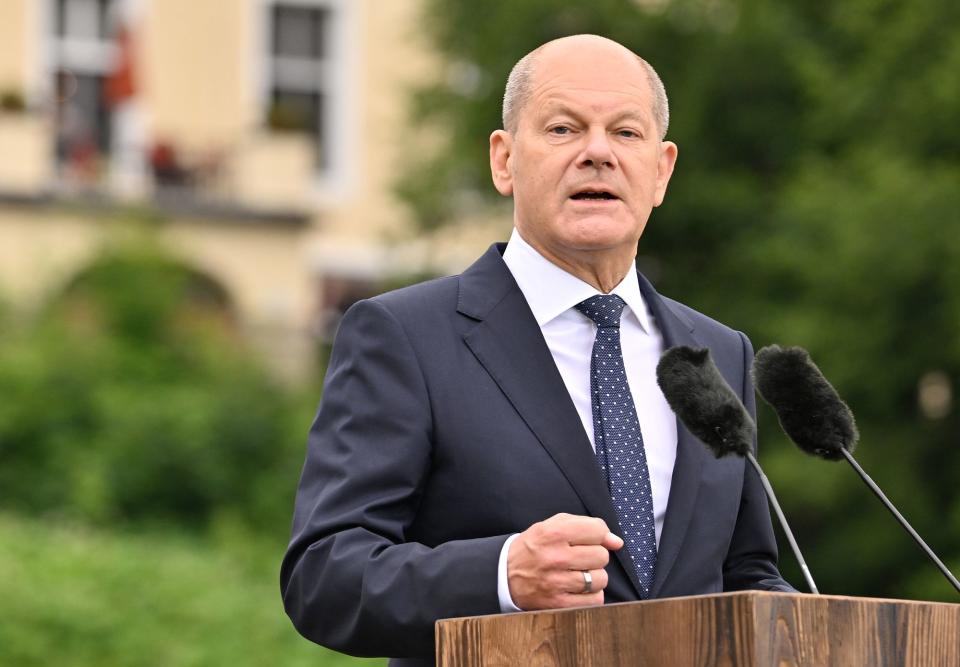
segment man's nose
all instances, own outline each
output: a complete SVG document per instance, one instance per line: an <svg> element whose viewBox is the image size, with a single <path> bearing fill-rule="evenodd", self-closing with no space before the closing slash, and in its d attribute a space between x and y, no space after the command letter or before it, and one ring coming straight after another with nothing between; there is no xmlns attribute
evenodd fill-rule
<svg viewBox="0 0 960 667"><path fill-rule="evenodd" d="M578 161L580 167L592 167L598 169L605 167L616 168L617 160L605 128L596 128L588 131L585 136L586 142Z"/></svg>

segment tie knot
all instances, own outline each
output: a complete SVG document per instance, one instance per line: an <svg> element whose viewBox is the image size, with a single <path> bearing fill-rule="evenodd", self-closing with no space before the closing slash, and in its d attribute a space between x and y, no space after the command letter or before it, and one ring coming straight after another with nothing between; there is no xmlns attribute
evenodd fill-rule
<svg viewBox="0 0 960 667"><path fill-rule="evenodd" d="M596 295L576 304L576 309L594 321L598 328L619 328L621 315L626 304L621 297L611 294L605 295Z"/></svg>

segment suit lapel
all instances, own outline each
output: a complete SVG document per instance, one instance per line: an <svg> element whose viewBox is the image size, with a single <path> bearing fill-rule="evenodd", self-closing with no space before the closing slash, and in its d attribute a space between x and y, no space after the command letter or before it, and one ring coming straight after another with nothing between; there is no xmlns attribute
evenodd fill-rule
<svg viewBox="0 0 960 667"><path fill-rule="evenodd" d="M461 275L458 312L478 322L464 336L465 343L494 380L563 473L591 515L601 518L610 526L618 526L618 520L606 486L597 470L592 448L561 377L528 304L502 260L503 244L493 246L477 262ZM677 420L677 452L665 519L658 551L658 559L651 595L658 595L680 553L696 504L703 466L709 455L706 448ZM665 348L681 345L701 347L689 319L656 292L641 273L639 279L641 292L663 336ZM625 548L615 553L639 597L639 585Z"/></svg>
<svg viewBox="0 0 960 667"><path fill-rule="evenodd" d="M497 384L568 480L590 515L601 518L611 527L619 525L606 485L598 471L591 445L538 325L526 301L501 258L502 247L494 246L461 276L458 309L460 313L479 322L464 335L465 343ZM616 554L636 591L640 590L625 548Z"/></svg>
<svg viewBox="0 0 960 667"><path fill-rule="evenodd" d="M700 485L702 467L709 454L704 445L697 440L678 419L677 424L677 451L666 513L658 551L657 564L650 596L657 597L673 565L677 560L693 514ZM693 335L693 326L688 318L659 296L644 276L640 274L640 288L645 300L655 319L663 337L665 350L675 346L703 347Z"/></svg>

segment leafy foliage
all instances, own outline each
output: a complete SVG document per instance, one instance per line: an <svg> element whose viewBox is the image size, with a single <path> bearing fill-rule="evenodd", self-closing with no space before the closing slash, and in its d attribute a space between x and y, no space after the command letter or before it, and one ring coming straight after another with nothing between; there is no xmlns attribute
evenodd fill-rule
<svg viewBox="0 0 960 667"><path fill-rule="evenodd" d="M276 557L283 545L241 532L228 539L171 538L169 534L136 534L34 520L0 514L0 540L5 546L0 555L0 597L4 621L0 626L0 664L39 667L55 664L71 667L139 667L146 665L201 667L283 665L293 667L345 667L349 665L384 665L385 661L358 660L331 652L300 638L284 614L276 583Z"/></svg>
<svg viewBox="0 0 960 667"><path fill-rule="evenodd" d="M489 181L486 142L491 130L499 127L499 100L508 70L519 57L550 38L582 32L603 33L645 56L660 72L671 98L671 137L681 148L666 204L656 211L640 245L638 263L661 290L748 332L758 345L773 342L804 345L854 410L863 435L859 459L956 573L960 564L960 496L958 490L960 416L948 394L960 379L960 99L960 41L955 39L960 5L942 0L851 0L841 3L811 3L800 0L671 0L664 2L537 0L522 3L428 0L427 27L434 43L451 64L447 78L415 93L414 116L443 135L439 149L402 177L398 187L427 229L458 218L457 201L498 201ZM761 411L761 457L786 506L822 591L954 600L953 592L848 470L800 456L778 432L772 412ZM922 409L918 387L931 372L946 380L946 410ZM784 567L797 583L802 580L788 555Z"/></svg>
<svg viewBox="0 0 960 667"><path fill-rule="evenodd" d="M227 515L278 533L286 531L303 441L293 425L304 430L308 417L291 394L274 383L250 358L233 329L228 307L216 287L149 245L108 251L33 323L8 331L0 346L0 392L7 398L0 405L0 505L25 512L66 514L98 523L168 522L201 528Z"/></svg>

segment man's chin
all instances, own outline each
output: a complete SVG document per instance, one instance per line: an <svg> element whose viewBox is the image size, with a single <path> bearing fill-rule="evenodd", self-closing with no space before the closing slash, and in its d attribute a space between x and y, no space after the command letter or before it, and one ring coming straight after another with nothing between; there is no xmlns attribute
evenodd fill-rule
<svg viewBox="0 0 960 667"><path fill-rule="evenodd" d="M571 246L583 250L593 250L597 251L609 248L617 248L637 243L644 227L633 220L625 220L619 216L596 214L577 216L569 221L565 227L566 235Z"/></svg>

